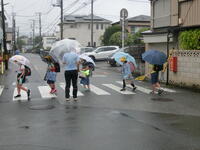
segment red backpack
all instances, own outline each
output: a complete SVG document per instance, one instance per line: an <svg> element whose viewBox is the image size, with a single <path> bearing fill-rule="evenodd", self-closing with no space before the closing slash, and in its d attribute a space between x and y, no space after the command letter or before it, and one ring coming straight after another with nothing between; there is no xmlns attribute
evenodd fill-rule
<svg viewBox="0 0 200 150"><path fill-rule="evenodd" d="M135 70L135 67L133 63L132 62L128 62L128 63L130 66L131 73L132 72L136 71Z"/></svg>

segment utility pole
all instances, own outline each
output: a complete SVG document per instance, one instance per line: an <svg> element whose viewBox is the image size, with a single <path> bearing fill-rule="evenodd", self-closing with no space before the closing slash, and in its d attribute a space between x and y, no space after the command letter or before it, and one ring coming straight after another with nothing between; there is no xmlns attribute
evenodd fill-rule
<svg viewBox="0 0 200 150"><path fill-rule="evenodd" d="M61 41L63 38L63 0L61 0L61 5L60 3L61 11L61 24L60 26L61 30L60 28L61 32Z"/></svg>
<svg viewBox="0 0 200 150"><path fill-rule="evenodd" d="M61 18L60 27L60 38L62 41L63 37L63 0L59 0L59 4L53 4L54 7L60 7L61 11L61 17L60 20Z"/></svg>
<svg viewBox="0 0 200 150"><path fill-rule="evenodd" d="M13 50L13 55L16 49L16 23L15 18L15 14L13 11L12 16L12 42L13 46L12 44Z"/></svg>
<svg viewBox="0 0 200 150"><path fill-rule="evenodd" d="M32 20L32 26L31 24L32 30L32 43L34 49L35 46L35 20Z"/></svg>
<svg viewBox="0 0 200 150"><path fill-rule="evenodd" d="M5 23L4 8L4 4L3 0L1 0L1 6L2 14L1 12L2 16L1 15L2 19L2 23L3 37L3 45L4 53L3 57L5 64L5 69L8 70L8 54L6 42L6 34Z"/></svg>
<svg viewBox="0 0 200 150"><path fill-rule="evenodd" d="M42 32L41 19L41 12L37 13L39 16L39 33L40 41L43 41L42 40ZM40 42L39 46L41 49L41 42Z"/></svg>
<svg viewBox="0 0 200 150"><path fill-rule="evenodd" d="M93 16L94 18L93 11L93 0L91 0L91 47L95 46L93 44L93 35L94 37L93 32L94 34L93 30L93 26L94 22L92 21L94 21Z"/></svg>
<svg viewBox="0 0 200 150"><path fill-rule="evenodd" d="M122 48L124 48L125 42L125 29L126 23L125 23L127 16L128 18L128 13L127 9L123 8L122 10L121 8L120 14L120 18L122 29L122 36L121 34L122 40Z"/></svg>

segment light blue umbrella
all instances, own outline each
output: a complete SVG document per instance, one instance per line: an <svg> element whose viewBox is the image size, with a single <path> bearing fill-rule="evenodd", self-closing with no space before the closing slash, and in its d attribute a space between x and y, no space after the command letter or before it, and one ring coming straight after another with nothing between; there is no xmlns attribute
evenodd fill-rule
<svg viewBox="0 0 200 150"><path fill-rule="evenodd" d="M114 54L113 57L117 63L121 64L120 65L124 64L119 60L123 57L125 57L127 61L128 62L132 62L136 68L137 66L134 56L133 58L130 54L123 52L118 52Z"/></svg>
<svg viewBox="0 0 200 150"><path fill-rule="evenodd" d="M146 61L151 64L161 65L165 63L167 61L167 57L165 53L155 50L147 50L146 52L142 54L142 58L145 62Z"/></svg>

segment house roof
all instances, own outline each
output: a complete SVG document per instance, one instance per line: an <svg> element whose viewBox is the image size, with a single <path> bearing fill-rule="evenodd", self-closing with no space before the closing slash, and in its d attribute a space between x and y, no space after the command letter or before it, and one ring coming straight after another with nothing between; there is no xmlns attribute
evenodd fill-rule
<svg viewBox="0 0 200 150"><path fill-rule="evenodd" d="M141 22L150 22L151 17L146 15L138 15L140 16L131 17L133 18L128 18L128 21L132 21Z"/></svg>
<svg viewBox="0 0 200 150"><path fill-rule="evenodd" d="M64 23L66 23L71 22L69 23L73 22L75 23L86 22L91 22L91 15L71 15L69 16L64 16ZM93 15L95 16L93 16L93 21L96 22L102 22L111 23L111 21L98 16Z"/></svg>

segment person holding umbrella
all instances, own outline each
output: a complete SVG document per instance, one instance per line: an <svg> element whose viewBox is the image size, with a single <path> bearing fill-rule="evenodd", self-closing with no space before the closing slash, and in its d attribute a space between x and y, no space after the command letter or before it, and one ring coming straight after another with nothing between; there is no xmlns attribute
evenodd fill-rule
<svg viewBox="0 0 200 150"><path fill-rule="evenodd" d="M47 71L45 77L45 79L43 80L47 81L47 83L51 89L50 94L56 94L57 90L56 89L55 83L56 79L56 69L53 59L50 55L48 55L44 57L46 62L47 62L48 66L47 67Z"/></svg>
<svg viewBox="0 0 200 150"><path fill-rule="evenodd" d="M133 75L132 77L131 67L129 63L127 62L126 57L121 57L120 60L123 64L122 67L122 72L123 84L123 88L119 91L125 91L126 89L126 83L128 80L133 88L132 90L135 91L136 89L136 87L133 81Z"/></svg>
<svg viewBox="0 0 200 150"><path fill-rule="evenodd" d="M159 79L159 72L163 70L163 65L167 60L167 55L162 52L155 50L150 50L146 51L146 52L142 54L142 59L146 61L151 64L151 70L149 74L151 75L152 92L150 93L154 94L157 90L159 95L162 94L163 91L160 86Z"/></svg>
<svg viewBox="0 0 200 150"><path fill-rule="evenodd" d="M17 90L18 94L15 96L13 97L16 98L20 98L21 96L21 90L25 90L23 91L27 92L27 97L29 101L30 99L30 93L31 93L30 89L23 87L23 85L26 81L26 74L27 70L31 71L29 70L31 69L27 69L30 67L30 63L29 60L27 60L24 56L18 55L16 55L12 57L11 56L10 61L13 62L18 65L19 69L18 67L17 73L18 71L17 78Z"/></svg>

